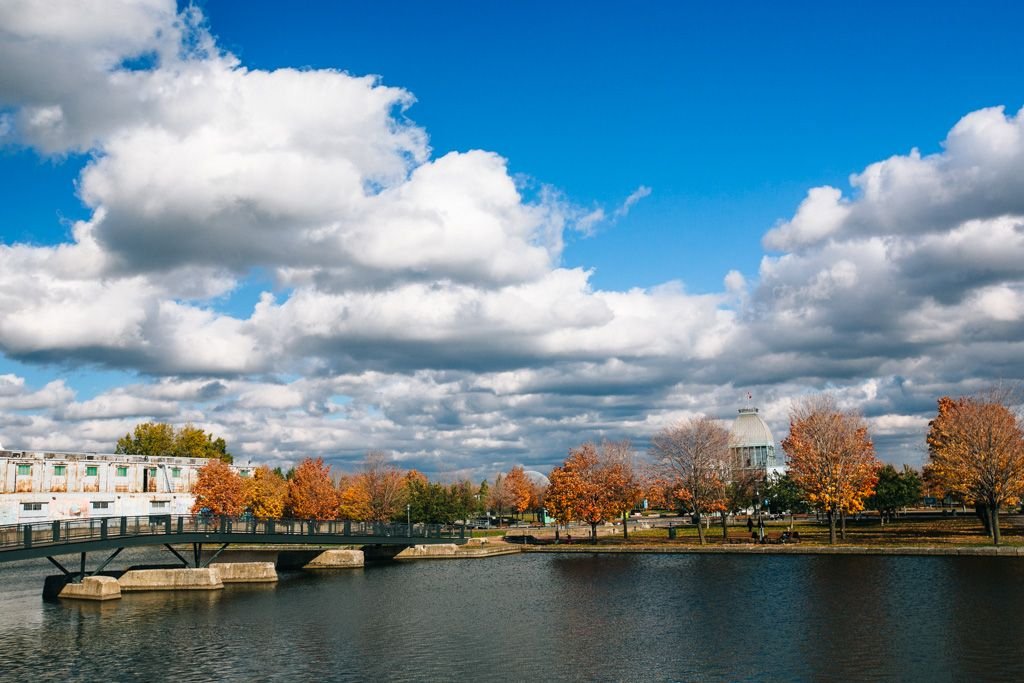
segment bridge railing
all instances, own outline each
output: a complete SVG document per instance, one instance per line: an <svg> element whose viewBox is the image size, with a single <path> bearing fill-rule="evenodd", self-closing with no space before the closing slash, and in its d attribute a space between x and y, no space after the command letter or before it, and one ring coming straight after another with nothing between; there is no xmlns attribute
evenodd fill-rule
<svg viewBox="0 0 1024 683"><path fill-rule="evenodd" d="M218 517L206 515L163 515L100 517L0 526L0 551L59 545L72 545L78 542L145 536L170 536L197 533L236 537L238 543L264 536L294 536L309 537L312 543L317 537L408 538L464 538L465 527L417 523L391 523L338 520L317 521L290 519L260 520L249 517Z"/></svg>

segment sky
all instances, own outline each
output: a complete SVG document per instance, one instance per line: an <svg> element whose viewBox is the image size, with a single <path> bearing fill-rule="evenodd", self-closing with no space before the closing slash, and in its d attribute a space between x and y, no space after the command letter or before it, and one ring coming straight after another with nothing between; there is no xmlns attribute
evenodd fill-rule
<svg viewBox="0 0 1024 683"><path fill-rule="evenodd" d="M369 449L390 451L398 463L442 479L490 477L517 464L545 472L582 441L629 438L641 452L657 430L699 413L730 421L740 406L756 405L781 440L792 401L823 390L867 418L881 460L918 466L926 456L924 437L937 398L1021 381L1024 366L1024 47L1018 36L1024 10L1017 3L712 3L246 2L2 0L0 4L0 442L7 448L106 452L140 421L191 423L226 438L237 460L286 466L310 455L352 471Z"/></svg>

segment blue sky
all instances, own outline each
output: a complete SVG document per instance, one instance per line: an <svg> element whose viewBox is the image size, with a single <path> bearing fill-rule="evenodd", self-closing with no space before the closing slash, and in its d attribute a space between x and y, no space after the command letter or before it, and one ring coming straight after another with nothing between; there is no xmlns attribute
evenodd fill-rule
<svg viewBox="0 0 1024 683"><path fill-rule="evenodd" d="M753 389L778 433L791 396L828 389L875 420L884 460L919 463L921 429L939 393L969 392L985 381L1020 379L1018 272L1000 259L1016 252L1015 137L1024 96L1021 7L1014 3L774 3L411 3L178 3L126 3L8 8L0 24L0 114L0 247L9 276L0 292L0 371L12 388L0 392L0 440L36 447L102 449L111 436L144 419L192 421L226 434L253 458L285 462L308 453L351 464L367 448L383 448L431 473L478 473L522 462L542 468L584 438L628 437L641 444L659 426L696 411L728 418L738 397ZM342 199L349 167L397 203ZM450 242L419 243L429 215L447 216ZM88 267L53 266L57 247ZM962 235L986 235L963 262ZM861 175L868 167L881 169L876 189ZM380 78L367 87L335 72ZM924 264L943 262L944 280Z"/></svg>

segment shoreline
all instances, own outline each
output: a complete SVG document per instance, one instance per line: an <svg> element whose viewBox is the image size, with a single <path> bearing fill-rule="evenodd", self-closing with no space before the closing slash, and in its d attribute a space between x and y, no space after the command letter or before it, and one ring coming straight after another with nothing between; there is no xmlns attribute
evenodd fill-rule
<svg viewBox="0 0 1024 683"><path fill-rule="evenodd" d="M898 546L894 547L844 546L756 545L752 544L693 546L602 546L601 545L524 546L521 551L528 553L555 553L628 554L704 554L789 555L868 555L915 556L1024 557L1024 547L1012 546L955 546L951 547L931 546Z"/></svg>

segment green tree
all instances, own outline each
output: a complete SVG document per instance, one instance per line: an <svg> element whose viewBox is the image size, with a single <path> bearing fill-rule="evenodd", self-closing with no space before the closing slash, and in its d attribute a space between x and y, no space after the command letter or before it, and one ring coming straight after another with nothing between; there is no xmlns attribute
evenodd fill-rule
<svg viewBox="0 0 1024 683"><path fill-rule="evenodd" d="M760 495L770 511L775 514L791 513L804 513L810 511L810 507L803 492L789 474L779 476L770 476L765 483Z"/></svg>
<svg viewBox="0 0 1024 683"><path fill-rule="evenodd" d="M226 441L188 423L177 430L171 424L146 422L136 426L133 432L119 439L116 445L115 453L137 455L186 457L216 459L229 464L233 463L233 457L228 453Z"/></svg>
<svg viewBox="0 0 1024 683"><path fill-rule="evenodd" d="M877 510L882 524L896 516L897 510L919 502L922 496L923 485L920 475L914 470L905 465L902 472L898 471L891 464L887 464L879 470L875 493L867 500L867 507Z"/></svg>
<svg viewBox="0 0 1024 683"><path fill-rule="evenodd" d="M169 456L174 454L176 436L174 428L170 424L146 422L136 425L133 432L119 439L117 443L115 453L119 454L161 456Z"/></svg>

